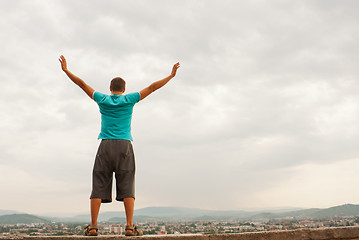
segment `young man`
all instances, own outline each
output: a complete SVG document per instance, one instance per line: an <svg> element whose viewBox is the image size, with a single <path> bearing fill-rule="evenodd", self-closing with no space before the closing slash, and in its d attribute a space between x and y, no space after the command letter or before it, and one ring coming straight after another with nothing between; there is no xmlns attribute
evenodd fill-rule
<svg viewBox="0 0 359 240"><path fill-rule="evenodd" d="M116 181L116 200L124 202L127 221L126 230L126 236L135 236L142 235L142 231L133 225L133 217L135 193L134 189L135 171L135 160L132 145L131 126L132 112L135 104L166 84L176 75L177 70L181 65L178 63L174 64L171 74L167 77L153 83L139 92L124 94L125 90L125 81L119 77L112 79L110 86L111 96L97 92L78 77L71 73L68 69L65 57L61 55L59 59L62 69L71 80L77 85L91 98L98 104L101 115L101 131L98 138L102 139L98 149L93 170L91 201L91 224L85 228L84 235L89 236L97 236L97 220L101 203L108 203L112 201L112 183L113 173L115 173Z"/></svg>

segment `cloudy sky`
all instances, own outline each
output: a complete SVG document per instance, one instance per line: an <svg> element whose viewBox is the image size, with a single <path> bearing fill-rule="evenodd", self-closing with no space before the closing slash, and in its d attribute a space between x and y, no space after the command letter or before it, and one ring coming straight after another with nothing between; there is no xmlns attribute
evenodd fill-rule
<svg viewBox="0 0 359 240"><path fill-rule="evenodd" d="M99 142L100 116L97 105L66 77L60 68L58 58L62 53L67 59L69 69L98 91L109 94L109 81L119 75L127 81L127 92L139 91L153 82L169 75L173 64L178 61L182 64L177 75L168 85L135 106L133 120L133 138L137 164L136 187L136 207L163 206L174 206L221 210L244 210L289 207L329 207L346 203L359 204L358 178L359 160L359 67L359 28L358 1L305 0L301 1L262 0L248 1L225 0L221 1L207 0L144 0L118 1L57 0L51 1L1 0L0 5L1 22L0 120L0 209L9 209L38 214L75 214L88 212L92 166ZM102 211L124 210L121 203L103 204Z"/></svg>

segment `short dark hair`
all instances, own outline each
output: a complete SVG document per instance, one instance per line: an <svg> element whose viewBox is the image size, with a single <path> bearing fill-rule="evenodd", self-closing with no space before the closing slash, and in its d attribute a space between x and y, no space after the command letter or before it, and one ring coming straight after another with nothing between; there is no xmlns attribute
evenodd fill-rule
<svg viewBox="0 0 359 240"><path fill-rule="evenodd" d="M120 77L116 77L112 79L110 85L111 91L124 91L125 89L126 82Z"/></svg>

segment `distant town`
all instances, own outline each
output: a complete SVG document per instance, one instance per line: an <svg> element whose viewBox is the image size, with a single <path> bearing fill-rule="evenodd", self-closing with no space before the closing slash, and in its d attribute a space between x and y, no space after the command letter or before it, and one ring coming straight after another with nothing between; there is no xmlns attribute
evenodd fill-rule
<svg viewBox="0 0 359 240"><path fill-rule="evenodd" d="M359 205L349 204L342 205L323 209L316 208L274 212L267 211L263 212L233 211L212 211L200 209L171 207L150 207L136 210L134 219L136 225L142 229L145 235L188 234L220 234L253 232L306 229L315 228L341 227L354 226L359 227ZM0 238L8 238L28 236L61 236L82 235L85 224L89 219L89 215L80 215L69 218L43 217L6 210L0 210ZM117 212L104 212L101 216L99 227L99 235L120 235L124 234L125 222L125 218L121 216L125 213Z"/></svg>
<svg viewBox="0 0 359 240"><path fill-rule="evenodd" d="M349 217L340 217L315 219L313 218L297 219L293 217L288 217L280 219L266 219L251 221L220 221L216 220L208 221L190 221L168 222L163 221L138 223L137 225L143 230L145 235L186 234L219 234L236 233L253 232L268 231L289 230L313 228L338 227L347 226L359 226L359 216L351 216ZM85 225L73 223L59 223L53 222L51 223L14 224L0 224L0 237L43 236L57 236L82 235L83 229ZM120 235L124 234L124 224L104 223L99 224L99 235Z"/></svg>

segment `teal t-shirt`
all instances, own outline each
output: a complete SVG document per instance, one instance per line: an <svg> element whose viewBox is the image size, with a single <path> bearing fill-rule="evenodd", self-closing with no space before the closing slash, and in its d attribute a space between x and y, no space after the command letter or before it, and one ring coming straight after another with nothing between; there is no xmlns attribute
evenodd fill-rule
<svg viewBox="0 0 359 240"><path fill-rule="evenodd" d="M98 137L100 139L123 139L133 141L131 134L131 124L133 108L136 103L140 101L140 94L137 92L124 95L108 95L97 92L94 92L93 97L94 101L98 104L101 115L101 131Z"/></svg>

